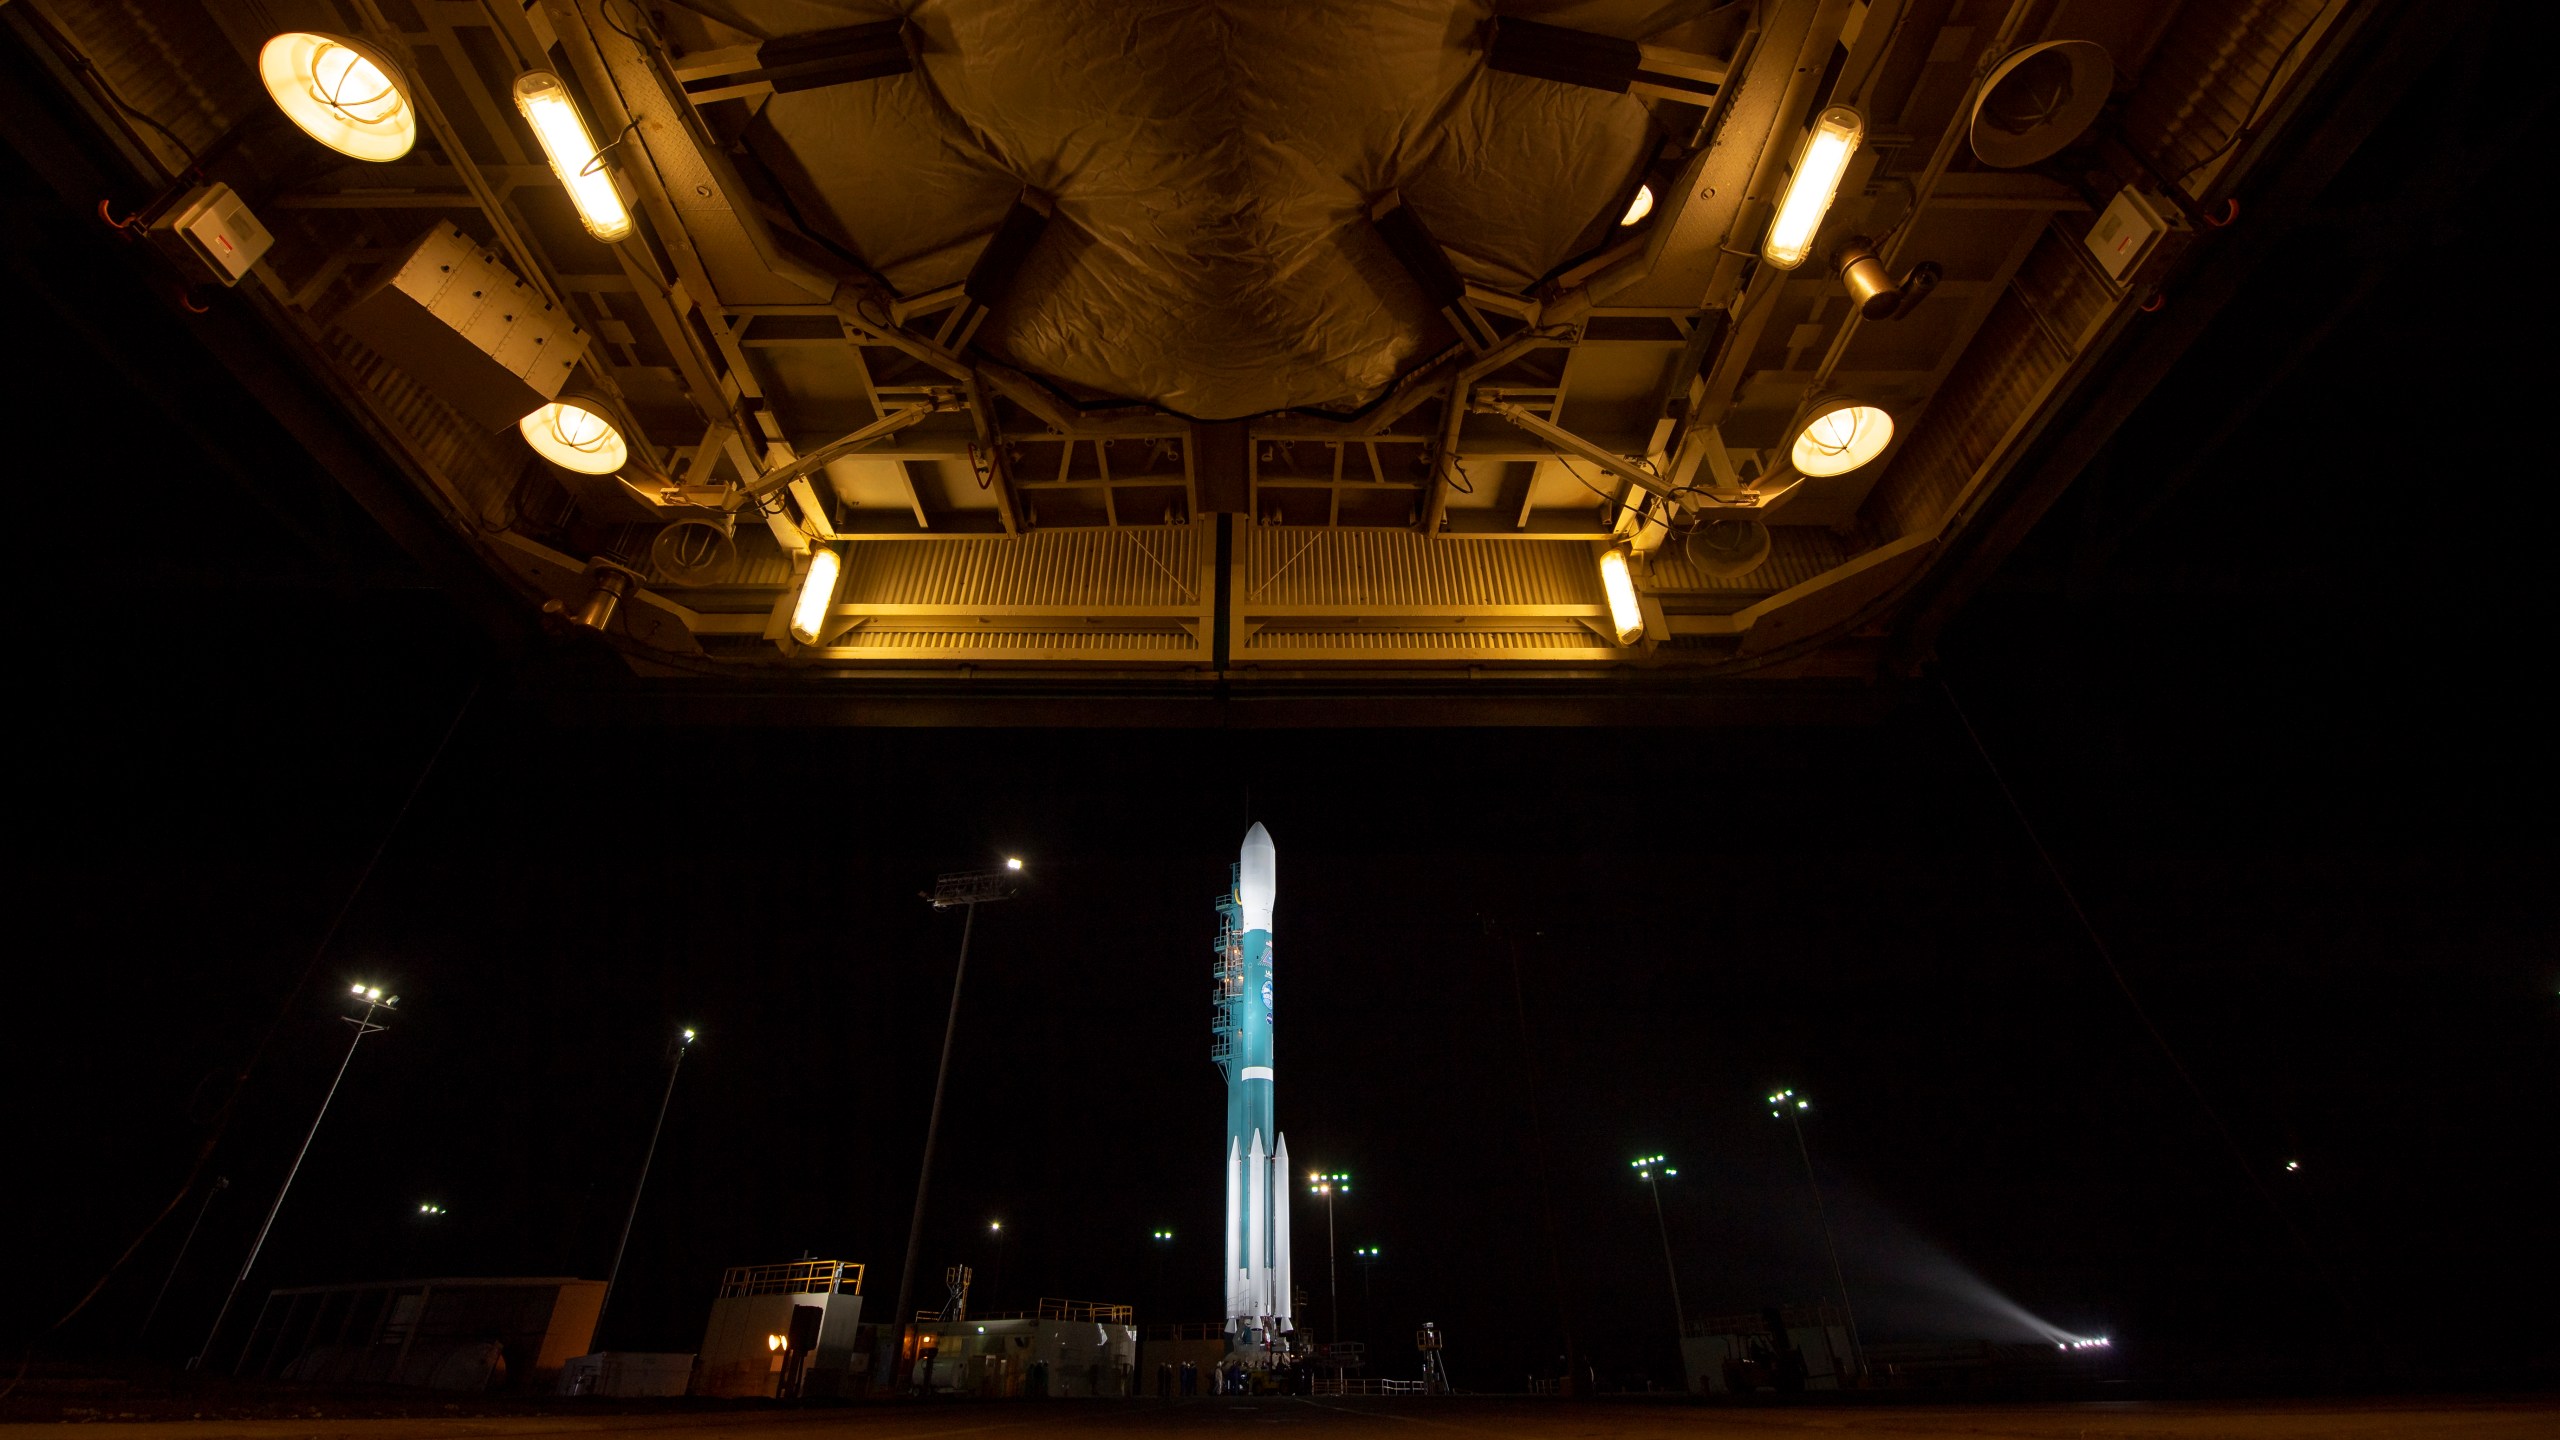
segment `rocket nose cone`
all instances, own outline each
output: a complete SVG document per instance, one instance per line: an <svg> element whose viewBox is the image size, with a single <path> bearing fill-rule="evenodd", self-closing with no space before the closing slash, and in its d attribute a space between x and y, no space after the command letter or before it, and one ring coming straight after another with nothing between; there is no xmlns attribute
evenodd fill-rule
<svg viewBox="0 0 2560 1440"><path fill-rule="evenodd" d="M1248 931L1270 929L1272 912L1276 899L1276 850L1264 826L1257 821L1248 832L1241 847L1239 871L1239 896L1244 914L1244 928Z"/></svg>

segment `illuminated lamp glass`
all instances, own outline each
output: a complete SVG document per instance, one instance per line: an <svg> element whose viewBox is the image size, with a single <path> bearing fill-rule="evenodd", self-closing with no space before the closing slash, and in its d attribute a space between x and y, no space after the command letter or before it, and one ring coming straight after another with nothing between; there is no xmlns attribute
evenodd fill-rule
<svg viewBox="0 0 2560 1440"><path fill-rule="evenodd" d="M297 127L328 148L355 159L385 163L407 155L416 141L417 121L396 66L381 53L359 41L326 33L296 31L275 35L262 47L258 61L261 80L274 102Z"/></svg>
<svg viewBox="0 0 2560 1440"><path fill-rule="evenodd" d="M536 137L557 178L567 192L585 228L599 241L613 244L632 234L632 217L570 93L558 77L546 71L530 71L519 77L513 88L515 103Z"/></svg>
<svg viewBox="0 0 2560 1440"><path fill-rule="evenodd" d="M577 473L603 475L619 473L629 461L629 448L623 435L607 416L606 407L599 401L575 394L547 404L523 418L518 426L523 437L544 459Z"/></svg>
<svg viewBox="0 0 2560 1440"><path fill-rule="evenodd" d="M1765 261L1781 269L1791 270L1802 264L1812 251L1817 233L1863 137L1863 119L1854 108L1835 105L1822 111L1805 143L1761 249Z"/></svg>
<svg viewBox="0 0 2560 1440"><path fill-rule="evenodd" d="M810 566L795 604L789 631L800 644L816 645L824 633L841 578L842 562L839 552L832 547L819 546L812 549Z"/></svg>
<svg viewBox="0 0 2560 1440"><path fill-rule="evenodd" d="M1802 476L1817 477L1840 475L1859 468L1878 456L1893 439L1893 418L1881 408L1846 399L1834 399L1817 406L1801 423L1790 452L1790 463Z"/></svg>
<svg viewBox="0 0 2560 1440"><path fill-rule="evenodd" d="M1621 548L1612 548L1601 555L1599 562L1600 575L1618 644L1631 645L1643 632L1643 620L1625 550Z"/></svg>
<svg viewBox="0 0 2560 1440"><path fill-rule="evenodd" d="M1640 222L1651 213L1655 202L1654 194L1649 185L1643 185L1639 190L1619 223L1620 227L1630 227Z"/></svg>

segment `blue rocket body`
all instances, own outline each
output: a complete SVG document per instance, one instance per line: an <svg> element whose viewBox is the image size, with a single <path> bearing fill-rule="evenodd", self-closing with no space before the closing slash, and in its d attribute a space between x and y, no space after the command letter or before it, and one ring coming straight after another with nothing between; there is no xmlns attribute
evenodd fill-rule
<svg viewBox="0 0 2560 1440"><path fill-rule="evenodd" d="M1213 1058L1227 1081L1225 1264L1224 1286L1228 1329L1238 1347L1268 1350L1292 1326L1288 1165L1285 1138L1276 1130L1274 1049L1272 914L1276 897L1276 854L1266 830L1257 822L1244 841L1228 895L1219 901L1220 926L1213 998Z"/></svg>

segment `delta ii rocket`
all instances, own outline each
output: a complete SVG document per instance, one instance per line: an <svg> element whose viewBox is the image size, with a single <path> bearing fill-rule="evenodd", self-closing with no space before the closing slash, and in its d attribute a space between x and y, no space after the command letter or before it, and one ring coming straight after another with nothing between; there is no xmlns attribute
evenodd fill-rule
<svg viewBox="0 0 2560 1440"><path fill-rule="evenodd" d="M1227 1088L1223 1289L1228 1331L1236 1348L1272 1348L1292 1325L1289 1161L1286 1142L1275 1126L1272 985L1272 919L1276 893L1276 852L1265 827L1256 822L1245 836L1228 895L1218 902L1220 921L1214 991L1212 1057L1225 1077Z"/></svg>

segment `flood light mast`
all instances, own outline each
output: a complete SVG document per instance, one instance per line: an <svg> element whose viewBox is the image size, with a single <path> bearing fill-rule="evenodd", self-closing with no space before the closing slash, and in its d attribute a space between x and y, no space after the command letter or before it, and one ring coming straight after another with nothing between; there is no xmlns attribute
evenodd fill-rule
<svg viewBox="0 0 2560 1440"><path fill-rule="evenodd" d="M696 1030L686 1027L675 1047L660 1107L617 1245L597 1314L597 1323L600 1330L605 1307L609 1305L636 1216L682 1063L696 1037Z"/></svg>
<svg viewBox="0 0 2560 1440"><path fill-rule="evenodd" d="M1677 1273L1659 1190L1659 1179L1677 1176L1677 1170L1667 1164L1665 1155L1655 1154L1630 1161L1638 1179L1647 1184L1656 1212L1675 1313L1676 1335L1686 1335L1685 1312L1677 1281Z"/></svg>
<svg viewBox="0 0 2560 1440"><path fill-rule="evenodd" d="M319 1108L228 1292L198 1353L186 1363L189 1370L201 1369L212 1351L215 1340L255 1262L352 1061L360 1040L387 1027L375 1022L375 1015L396 1010L400 996L385 996L381 987L358 981L351 986L352 999L365 1006L362 1017L344 1016L340 1017L355 1028L348 1047Z"/></svg>
<svg viewBox="0 0 2560 1440"><path fill-rule="evenodd" d="M1817 1216L1823 1235L1841 1302L1844 1324L1848 1334L1852 1365L1863 1373L1863 1354L1844 1276L1801 1124L1802 1117L1810 1109L1810 1102L1790 1087L1771 1093L1767 1098L1772 1118L1782 1118L1789 1123L1798 1142Z"/></svg>

